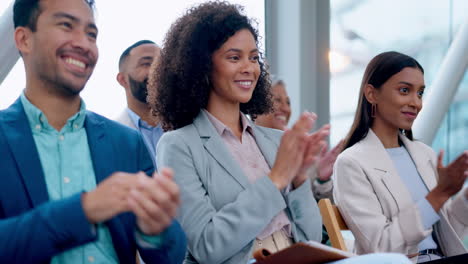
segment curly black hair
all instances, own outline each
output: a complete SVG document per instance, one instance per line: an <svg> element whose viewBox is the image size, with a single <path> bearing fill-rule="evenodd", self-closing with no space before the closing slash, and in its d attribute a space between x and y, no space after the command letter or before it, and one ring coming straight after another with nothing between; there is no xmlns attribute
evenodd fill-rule
<svg viewBox="0 0 468 264"><path fill-rule="evenodd" d="M161 52L161 57L150 73L148 95L147 100L152 109L152 113L158 118L164 130L173 130L191 124L202 108L206 108L212 85L210 77L213 68L212 61L212 55L218 49L232 36L240 30L246 29L251 32L258 47L258 31L252 26L252 22L245 14L242 6L230 4L226 2L215 1L201 4L190 9L172 25L165 38ZM260 53L259 63L260 67L260 76L250 101L244 104L240 103L240 110L245 114L249 114L252 118L271 111L272 105L270 90L271 85L267 68Z"/></svg>

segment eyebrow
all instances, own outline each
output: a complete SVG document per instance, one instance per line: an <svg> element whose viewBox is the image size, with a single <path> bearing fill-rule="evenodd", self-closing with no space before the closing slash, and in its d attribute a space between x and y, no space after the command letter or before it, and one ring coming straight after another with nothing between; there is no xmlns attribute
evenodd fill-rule
<svg viewBox="0 0 468 264"><path fill-rule="evenodd" d="M58 12L54 14L53 17L57 19L60 18L66 18L73 21L75 23L80 23L81 21L80 19L70 14L62 12ZM93 23L88 23L87 27L90 28L94 29L94 30L98 31L98 30L97 26Z"/></svg>
<svg viewBox="0 0 468 264"><path fill-rule="evenodd" d="M412 86L413 88L414 85L410 83L402 81L401 81L398 83L404 84L410 86ZM424 88L427 86L423 85L419 88Z"/></svg>
<svg viewBox="0 0 468 264"><path fill-rule="evenodd" d="M232 49L228 49L225 53L232 52L242 52L242 51L241 49L231 48ZM249 52L252 53L260 51L256 48L254 49L253 49Z"/></svg>
<svg viewBox="0 0 468 264"><path fill-rule="evenodd" d="M154 57L150 56L143 56L145 57L141 57L138 61L139 62L146 60L154 60Z"/></svg>

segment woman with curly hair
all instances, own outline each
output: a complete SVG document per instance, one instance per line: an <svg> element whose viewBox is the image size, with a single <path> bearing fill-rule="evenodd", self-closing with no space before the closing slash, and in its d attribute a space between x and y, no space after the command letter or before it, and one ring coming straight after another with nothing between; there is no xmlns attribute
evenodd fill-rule
<svg viewBox="0 0 468 264"><path fill-rule="evenodd" d="M254 118L271 110L270 80L258 49L258 34L247 17L241 13L242 7L224 2L209 2L193 8L175 22L168 33L161 54L161 59L150 79L149 103L165 129L169 131L160 140L157 147L157 166L174 168L176 182L180 185L182 202L178 218L188 238L188 252L185 263L247 263L254 249L266 248L274 252L286 247L295 242L312 240L320 241L322 228L321 217L311 191L307 170L313 164L324 143L324 139L328 134L328 126L313 134L308 134L316 119L316 115L305 112L291 129L284 132L257 126L246 118L247 114ZM367 263L360 258L355 262L344 263Z"/></svg>
<svg viewBox="0 0 468 264"><path fill-rule="evenodd" d="M303 113L299 121L286 133L257 126L245 116L255 117L271 110L270 80L258 48L258 33L240 7L223 2L209 2L191 9L174 23L166 37L160 61L155 70L149 93L149 102L166 130L171 130L160 139L157 149L157 166L174 168L176 182L180 185L182 205L178 217L188 237L188 255L185 262L200 263L247 263L255 248L265 248L276 251L299 241L321 240L322 225L320 213L312 194L306 171L315 160L328 134L327 127L313 134L308 134L317 117L311 113Z"/></svg>

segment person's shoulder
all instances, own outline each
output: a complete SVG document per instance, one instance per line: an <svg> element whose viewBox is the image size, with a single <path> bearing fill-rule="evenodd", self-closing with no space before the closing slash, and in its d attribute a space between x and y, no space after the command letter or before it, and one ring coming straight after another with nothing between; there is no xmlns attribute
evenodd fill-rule
<svg viewBox="0 0 468 264"><path fill-rule="evenodd" d="M130 137L139 137L139 135L138 131L118 122L107 118L103 116L91 111L87 111L87 116L88 122L92 122L94 124L102 124L104 129L111 134L119 135L120 136L124 136L126 135Z"/></svg>
<svg viewBox="0 0 468 264"><path fill-rule="evenodd" d="M113 119L113 120L117 122L125 125L129 125L131 122L131 120L129 114L126 110L122 110L117 117Z"/></svg>
<svg viewBox="0 0 468 264"><path fill-rule="evenodd" d="M21 102L19 98L8 107L0 110L0 121L6 120L5 119L6 117L11 116L17 117L19 112L23 111L23 107Z"/></svg>
<svg viewBox="0 0 468 264"><path fill-rule="evenodd" d="M433 149L429 146L423 142L417 139L413 139L411 142L417 147L423 150L424 151L426 151L433 152Z"/></svg>
<svg viewBox="0 0 468 264"><path fill-rule="evenodd" d="M185 142L189 142L194 138L199 138L199 134L196 129L193 123L183 127L173 130L165 132L159 141L160 142L168 142L166 141L174 142L178 142L180 143Z"/></svg>
<svg viewBox="0 0 468 264"><path fill-rule="evenodd" d="M433 148L429 146L420 140L414 139L410 141L409 140L410 144L413 144L414 148L416 148L419 154L427 155L428 158L432 160L435 160L437 157L437 155Z"/></svg>
<svg viewBox="0 0 468 264"><path fill-rule="evenodd" d="M356 162L360 161L361 157L365 157L368 155L369 151L361 142L356 142L353 146L349 147L344 150L338 155L337 160L342 161L340 162L347 161L351 161Z"/></svg>
<svg viewBox="0 0 468 264"><path fill-rule="evenodd" d="M275 140L279 140L282 136L284 132L284 131L277 129L265 127L254 124L253 125L258 131L262 133L266 136Z"/></svg>

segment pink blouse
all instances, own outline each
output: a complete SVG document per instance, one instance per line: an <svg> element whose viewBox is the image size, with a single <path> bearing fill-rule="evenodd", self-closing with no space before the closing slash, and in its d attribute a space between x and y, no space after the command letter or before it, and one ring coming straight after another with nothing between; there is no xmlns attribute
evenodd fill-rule
<svg viewBox="0 0 468 264"><path fill-rule="evenodd" d="M266 161L255 140L254 132L248 120L244 114L240 113L242 128L242 132L241 141L236 137L230 128L225 125L219 120L204 109L209 119L233 156L247 177L250 183L252 183L262 177L267 177L271 169ZM271 220L271 221L257 237L258 239L262 240L274 233L282 229L291 237L291 227L290 222L286 214L283 210Z"/></svg>

